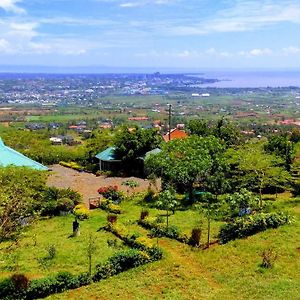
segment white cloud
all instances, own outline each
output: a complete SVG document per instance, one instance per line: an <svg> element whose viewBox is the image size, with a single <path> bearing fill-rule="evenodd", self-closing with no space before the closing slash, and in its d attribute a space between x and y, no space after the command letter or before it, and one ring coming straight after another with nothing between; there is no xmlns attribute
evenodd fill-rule
<svg viewBox="0 0 300 300"><path fill-rule="evenodd" d="M283 48L282 51L284 55L295 55L300 54L300 47L291 46L289 47Z"/></svg>
<svg viewBox="0 0 300 300"><path fill-rule="evenodd" d="M167 34L182 36L187 35L203 35L213 33L240 32L251 31L271 26L275 24L287 22L289 23L300 24L300 5L299 1L285 0L287 1L269 0L254 1L242 0L234 0L227 3L233 3L230 8L221 10L213 16L208 16L201 20L197 20L193 19L192 25L188 20L182 20L180 25L180 20L177 20L177 24L170 24L161 28Z"/></svg>
<svg viewBox="0 0 300 300"><path fill-rule="evenodd" d="M148 5L163 5L170 4L174 2L177 2L177 0L138 0L140 1L124 2L119 4L119 6L125 8L129 8L140 7Z"/></svg>
<svg viewBox="0 0 300 300"><path fill-rule="evenodd" d="M268 56L272 54L273 54L273 52L272 50L268 48L265 48L261 49L257 48L247 51L242 51L238 52L238 55L246 57L253 57L264 56Z"/></svg>
<svg viewBox="0 0 300 300"><path fill-rule="evenodd" d="M22 2L22 0L0 0L0 8L8 12L12 12L17 14L21 14L25 13L25 10L17 5L20 2Z"/></svg>

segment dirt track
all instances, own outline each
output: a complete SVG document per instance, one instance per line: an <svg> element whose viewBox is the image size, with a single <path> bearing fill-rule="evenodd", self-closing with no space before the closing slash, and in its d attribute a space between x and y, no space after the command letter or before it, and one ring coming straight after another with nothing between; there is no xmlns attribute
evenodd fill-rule
<svg viewBox="0 0 300 300"><path fill-rule="evenodd" d="M47 182L48 186L54 186L60 188L70 188L80 193L83 197L85 203L88 203L89 198L99 196L97 192L98 188L101 187L111 185L118 186L121 191L127 192L128 188L121 183L129 179L130 180L134 180L140 183L138 187L134 188L134 192L146 191L149 185L149 181L138 178L132 177L105 177L103 176L97 177L93 174L82 172L78 172L72 169L68 168L58 165L54 165L50 166L51 172Z"/></svg>

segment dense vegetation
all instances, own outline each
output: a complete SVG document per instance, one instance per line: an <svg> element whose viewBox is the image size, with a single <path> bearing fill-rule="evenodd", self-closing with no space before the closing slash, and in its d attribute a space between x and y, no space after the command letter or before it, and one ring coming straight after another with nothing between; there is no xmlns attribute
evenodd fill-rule
<svg viewBox="0 0 300 300"><path fill-rule="evenodd" d="M149 185L148 190L140 194L133 194L134 180L123 181L129 190L125 196L116 186L99 187L98 192L101 197L95 211L90 213L84 205L79 194L69 189L59 189L46 186L46 173L16 167L0 168L0 243L3 278L0 297L32 299L80 287L107 278L109 283L118 281L109 277L128 271L143 277L139 272L162 271L164 267L177 274L171 266L185 264L188 256L193 260L190 274L198 274L197 268L209 273L208 291L217 289L211 282L224 285L226 290L220 299L233 295L237 288L234 282L256 285L249 279L242 281L239 272L250 276L244 268L245 263L251 271L251 276L259 282L264 282L264 276L271 280L270 273L277 274L277 284L281 284L277 261L284 278L294 275L292 290L298 293L299 276L287 268L298 251L292 242L299 242L299 219L298 199L290 197L300 195L299 142L295 131L288 134L274 134L267 139L254 138L242 139L236 125L222 118L216 122L208 123L202 120L191 120L188 126L190 133L189 137L164 143L156 130L124 127L113 130L97 130L85 137L81 136L81 145L67 146L54 146L49 144L49 132L24 132L9 128L0 133L7 144L45 164L63 161L63 165L77 169L95 170L95 154L109 146L115 145L117 158L122 160L124 169L131 173L145 159L145 170L152 181L158 177L163 181L159 193ZM222 262L228 256L239 265L239 270L232 266L235 277L225 278L225 270L229 272ZM266 292L267 297L283 298L290 293L284 288ZM246 299L250 295L261 299L261 288L257 287L257 291L248 292ZM177 298L196 297L188 286L188 295L180 294ZM159 147L161 152L144 157L145 153ZM197 281L184 273L184 278L190 279L190 284L197 285ZM286 251L282 246L284 239L288 239ZM289 257L283 259L280 255L287 252ZM251 240L256 242L254 254ZM150 262L155 264L146 267L142 265ZM142 284L147 284L148 279L142 278ZM210 260L220 263L215 266ZM264 242L270 237L271 243ZM89 286L84 291L89 294ZM162 251L155 244L161 245ZM157 276L150 273L150 278ZM172 298L169 290L167 295Z"/></svg>

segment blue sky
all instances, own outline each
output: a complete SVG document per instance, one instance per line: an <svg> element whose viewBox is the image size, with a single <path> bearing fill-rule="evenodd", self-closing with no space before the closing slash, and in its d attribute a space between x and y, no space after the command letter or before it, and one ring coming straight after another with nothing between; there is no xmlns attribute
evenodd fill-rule
<svg viewBox="0 0 300 300"><path fill-rule="evenodd" d="M300 0L190 0L0 0L0 64L13 65L83 66L96 65L132 67L145 67L160 68L164 67L183 68L300 68Z"/></svg>

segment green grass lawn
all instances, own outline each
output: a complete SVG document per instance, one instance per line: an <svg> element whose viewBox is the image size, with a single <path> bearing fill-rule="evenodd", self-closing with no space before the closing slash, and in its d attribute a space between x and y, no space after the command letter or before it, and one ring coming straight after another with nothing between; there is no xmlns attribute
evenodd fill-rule
<svg viewBox="0 0 300 300"><path fill-rule="evenodd" d="M128 271L108 279L82 288L51 296L46 299L217 299L300 299L300 199L291 199L289 194L281 194L276 201L272 201L274 208L289 210L295 216L295 222L291 225L286 225L274 230L269 230L244 239L233 241L225 245L212 245L208 250L197 250L176 241L161 237L157 242L164 251L164 258L160 261L139 267ZM106 259L117 250L107 247L107 238L114 238L109 234L102 231L97 232L98 228L104 225L106 221L106 213L95 209L91 215L90 219L81 223L81 236L77 238L69 238L72 228L73 217L61 217L40 221L28 230L20 242L20 271L28 273L33 277L43 276L55 272L65 270L76 273L87 270L87 261L85 253L89 231L94 235L98 246L95 256L94 264ZM146 234L146 230L136 225L133 221L138 219L142 208L135 200L126 200L121 205L124 213L118 217L118 221L126 225L130 232L138 232ZM184 233L189 233L202 217L198 211L178 211L170 217L170 223L179 227ZM57 248L57 257L47 269L39 268L36 257L44 257L47 253L44 249L49 244L55 244ZM262 251L268 248L273 248L278 256L273 269L264 269L260 267ZM217 232L221 222L212 222L213 237ZM150 216L160 215L165 212L149 208ZM33 246L33 235L37 234L37 246ZM4 270L2 265L1 270L6 276L13 272ZM206 224L204 218L204 242L206 238ZM0 244L2 249L9 244ZM7 258L2 255L0 262Z"/></svg>
<svg viewBox="0 0 300 300"><path fill-rule="evenodd" d="M107 240L116 238L112 234L102 231L97 232L98 229L106 224L106 214L101 211L93 211L90 220L80 221L80 229L81 235L75 238L71 237L72 231L73 216L56 217L39 221L26 231L18 243L14 244L10 242L0 243L0 277L6 277L14 273L18 272L27 274L30 278L43 277L61 271L68 271L75 274L82 272L86 272L88 268L87 249L89 237L91 233L97 246L94 255L94 264L105 261L117 250L108 246ZM49 254L48 251L49 246L54 246L57 254L54 259L48 259Z"/></svg>

